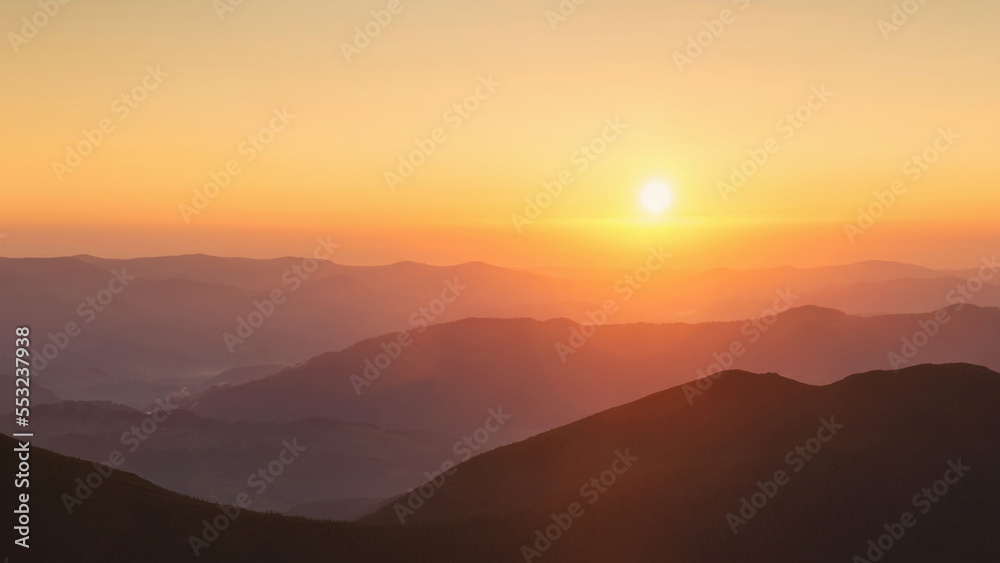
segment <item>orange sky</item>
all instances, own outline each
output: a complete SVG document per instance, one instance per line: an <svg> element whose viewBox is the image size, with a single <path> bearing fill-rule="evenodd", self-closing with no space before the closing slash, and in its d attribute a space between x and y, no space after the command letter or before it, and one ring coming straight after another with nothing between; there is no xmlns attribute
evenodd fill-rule
<svg viewBox="0 0 1000 563"><path fill-rule="evenodd" d="M563 21L547 15L559 2L467 3L456 0L372 1L347 3L246 1L220 17L211 3L72 1L53 16L39 16L37 2L11 0L0 7L3 120L0 254L7 256L97 255L128 256L198 252L247 256L306 255L315 236L333 235L344 242L344 263L381 263L407 259L441 263L481 260L511 266L551 264L628 266L650 243L667 244L682 266L814 265L879 258L958 267L996 250L1000 135L1000 40L996 30L1000 7L993 1L927 2L895 31L878 25L893 15L893 1L850 0L819 5L788 0L693 2L586 2ZM900 193L873 227L851 243L843 227L899 180ZM673 186L675 205L663 215L650 215L638 205L641 186L658 178ZM572 180L537 218L519 230L512 218L562 174ZM743 186L723 197L719 185L756 150L775 149ZM419 139L434 150L402 184L387 179ZM375 10L392 18L367 45L344 50ZM231 181L195 215L195 193L230 166ZM909 160L936 144L948 149L927 169ZM87 138L104 137L76 166L66 146L87 148ZM593 142L605 152L588 159L579 148ZM33 35L22 17L45 22ZM941 142L938 131L950 129L958 138ZM700 32L707 47L687 49ZM808 117L792 128L787 113Z"/></svg>

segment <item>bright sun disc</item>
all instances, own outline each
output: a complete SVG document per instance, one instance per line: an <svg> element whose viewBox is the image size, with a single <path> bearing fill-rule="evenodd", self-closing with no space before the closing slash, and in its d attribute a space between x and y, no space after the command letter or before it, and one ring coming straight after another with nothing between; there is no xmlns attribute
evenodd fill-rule
<svg viewBox="0 0 1000 563"><path fill-rule="evenodd" d="M673 200L673 195L669 186L665 183L661 181L655 181L646 185L642 190L640 196L640 201L643 208L648 212L654 214L660 214L667 210L670 206Z"/></svg>

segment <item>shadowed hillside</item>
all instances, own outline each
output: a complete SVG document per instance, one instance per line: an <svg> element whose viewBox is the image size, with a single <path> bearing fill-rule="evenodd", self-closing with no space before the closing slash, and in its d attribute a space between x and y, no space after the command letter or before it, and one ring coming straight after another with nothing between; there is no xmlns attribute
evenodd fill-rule
<svg viewBox="0 0 1000 563"><path fill-rule="evenodd" d="M688 405L683 388L673 388L472 459L449 472L400 527L394 504L367 518L371 524L338 524L252 513L243 513L202 554L198 561L505 562L522 560L568 562L642 562L849 561L890 530L905 530L881 560L907 562L986 562L1000 549L995 530L1000 523L1000 454L996 449L1000 434L995 406L1000 398L1000 374L973 365L921 365L896 372L866 372L825 387L812 387L771 374L728 372L717 378L695 405ZM90 465L35 448L32 479L33 555L45 561L195 561L187 539L220 513L219 507L165 491L129 474L116 472L70 517L58 495L73 488L75 476L92 472ZM3 436L3 449L11 453L16 443ZM537 535L549 532L556 539L545 544ZM751 513L743 505L743 499L758 505ZM536 547L543 556L524 555ZM913 526L892 528L902 520Z"/></svg>
<svg viewBox="0 0 1000 563"><path fill-rule="evenodd" d="M811 387L776 376L726 371L694 406L689 406L681 388L671 389L483 455L459 467L420 507L408 512L409 495L365 520L396 526L402 513L406 525L448 524L455 519L498 514L542 529L552 524L551 514L566 514L570 503L579 502L585 511L545 555L543 561L846 561L868 549L866 542L883 534L882 524L898 522L904 511L914 512L917 521L885 561L986 561L1000 550L1000 540L993 532L1000 523L995 507L1000 503L1000 451L1000 427L995 406L1000 400L1000 374L973 365L921 365L898 372L867 372L824 387ZM944 477L955 478L954 466L970 466L948 493L916 503L914 496ZM741 499L770 488L775 494L741 523L728 521L727 514L741 515ZM623 453L629 460L623 473L600 483L589 480L623 468ZM786 483L760 488L758 483L774 481L779 470L787 473Z"/></svg>

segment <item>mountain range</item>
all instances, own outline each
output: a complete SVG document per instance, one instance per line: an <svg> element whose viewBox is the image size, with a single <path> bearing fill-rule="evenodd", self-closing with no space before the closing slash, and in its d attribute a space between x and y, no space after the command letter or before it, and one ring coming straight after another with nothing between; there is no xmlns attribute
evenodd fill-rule
<svg viewBox="0 0 1000 563"><path fill-rule="evenodd" d="M24 324L32 325L46 353L34 359L47 388L63 399L112 400L141 409L164 396L201 392L211 378L234 368L274 371L261 365L296 365L324 352L343 349L369 337L472 317L560 319L584 322L610 298L618 306L610 324L732 321L763 315L781 295L791 296L795 306L818 305L860 315L930 312L957 303L956 291L979 271L936 270L889 262L867 262L838 267L743 270L660 270L647 276L637 271L552 269L528 272L475 263L441 267L408 262L363 268L301 258L259 260L198 255L131 259L106 259L83 255L59 258L0 258L0 310L5 310L2 331ZM988 281L967 301L983 307L1000 306L1000 285Z"/></svg>

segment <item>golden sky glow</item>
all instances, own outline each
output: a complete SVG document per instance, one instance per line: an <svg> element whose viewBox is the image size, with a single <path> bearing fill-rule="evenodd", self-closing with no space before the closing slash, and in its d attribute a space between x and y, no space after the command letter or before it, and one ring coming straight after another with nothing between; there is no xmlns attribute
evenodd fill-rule
<svg viewBox="0 0 1000 563"><path fill-rule="evenodd" d="M495 3L430 0L401 1L388 24L347 62L343 45L391 2L246 1L219 17L212 2L69 2L28 40L22 22L40 10L34 1L10 0L0 6L3 121L0 254L10 256L89 254L123 256L189 253L264 256L304 254L315 236L331 234L345 241L343 262L380 263L409 259L440 263L479 260L514 266L553 264L628 265L650 243L667 244L683 265L806 265L883 258L957 267L996 249L1000 139L1000 5L991 0L927 2L895 31L880 30L879 20L891 21L894 2L863 0L821 3L783 1L587 1L561 22L545 15L560 3L517 0ZM843 228L898 179L906 186L882 217L852 245ZM188 222L179 207L235 159L240 172ZM771 139L778 143L757 172L724 199L718 185ZM60 174L52 168L106 119L114 128L78 166ZM641 188L659 178L673 186L674 203L663 215L649 215L639 202ZM573 179L519 234L515 218L566 170ZM391 189L385 174L429 138L434 150L409 178ZM916 179L911 158L924 152L949 128L958 138ZM707 31L703 20L729 19L694 58L687 39ZM788 114L811 102L808 118L789 129ZM146 79L143 101L122 100ZM579 147L593 143L607 150L591 159ZM674 52L691 59L680 70Z"/></svg>

